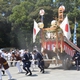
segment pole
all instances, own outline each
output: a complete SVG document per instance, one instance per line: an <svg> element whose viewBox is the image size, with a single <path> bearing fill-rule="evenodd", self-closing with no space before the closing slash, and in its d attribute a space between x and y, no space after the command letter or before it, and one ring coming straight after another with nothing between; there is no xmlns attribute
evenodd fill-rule
<svg viewBox="0 0 80 80"><path fill-rule="evenodd" d="M56 29L56 51L58 54L58 31Z"/></svg>
<svg viewBox="0 0 80 80"><path fill-rule="evenodd" d="M43 35L43 27L44 27L43 20L43 16L45 12L42 8L39 13L41 17L41 22L43 25L40 26L40 39L41 47L40 45L41 49L42 49L43 45L43 40L44 42ZM42 27L41 28L41 26L42 26ZM42 51L42 50L41 50L41 51Z"/></svg>
<svg viewBox="0 0 80 80"><path fill-rule="evenodd" d="M64 10L65 12L65 7L63 5L59 7L58 12L58 21L59 25L60 25L64 18L63 15ZM63 33L61 33L61 54L63 51L63 39L64 41Z"/></svg>

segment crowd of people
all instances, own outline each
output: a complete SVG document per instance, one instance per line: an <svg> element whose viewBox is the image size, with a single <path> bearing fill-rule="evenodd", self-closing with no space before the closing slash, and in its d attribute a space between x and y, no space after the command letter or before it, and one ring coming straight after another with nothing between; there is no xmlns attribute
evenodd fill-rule
<svg viewBox="0 0 80 80"><path fill-rule="evenodd" d="M44 73L45 72L44 69L44 62L42 53L40 52L36 49L35 49L31 52L30 53L28 49L26 50L21 50L15 49L17 50L10 50L9 52L4 50L0 50L0 80L2 80L2 73L4 76L5 72L7 73L9 77L8 80L12 80L12 76L9 70L9 67L15 65L18 69L18 73L22 73L25 72L25 75L31 76L32 74L31 65L34 71L34 69L33 65L36 65L37 64L40 70L40 72ZM22 63L22 68L21 66ZM16 64L13 64L14 63Z"/></svg>
<svg viewBox="0 0 80 80"><path fill-rule="evenodd" d="M18 70L18 73L25 73L25 75L31 76L33 73L31 69L31 67L34 71L34 66L36 66L37 65L40 70L41 73L44 73L45 72L44 67L44 61L43 56L44 58L43 53L39 52L36 48L32 50L34 51L30 52L27 48L27 50L20 50L16 49L14 50L6 51L3 49L4 50L0 50L0 80L2 80L2 75L5 75L6 72L8 76L8 80L13 80L12 77L12 76L9 70L10 66L16 66ZM77 70L79 70L80 60L80 53L79 53L76 51L75 50L74 56L72 58L75 62L75 64L77 68Z"/></svg>

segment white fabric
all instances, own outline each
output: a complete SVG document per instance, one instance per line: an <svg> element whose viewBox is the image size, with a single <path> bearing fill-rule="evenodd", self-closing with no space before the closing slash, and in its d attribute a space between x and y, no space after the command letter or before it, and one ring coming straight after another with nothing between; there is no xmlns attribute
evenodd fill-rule
<svg viewBox="0 0 80 80"><path fill-rule="evenodd" d="M60 27L63 31L65 37L69 40L71 37L70 26L69 27L68 17L66 16L62 23L61 22Z"/></svg>
<svg viewBox="0 0 80 80"><path fill-rule="evenodd" d="M32 63L34 66L35 60L34 62L35 57L34 59L34 54L32 54L32 60L33 58Z"/></svg>
<svg viewBox="0 0 80 80"><path fill-rule="evenodd" d="M8 75L9 78L7 79L12 79L12 77L8 69L5 70Z"/></svg>
<svg viewBox="0 0 80 80"><path fill-rule="evenodd" d="M34 23L33 34L33 43L34 43L37 35L40 30L40 28L39 28L37 23L34 19Z"/></svg>
<svg viewBox="0 0 80 80"><path fill-rule="evenodd" d="M8 56L8 60L11 60L11 53L8 53L7 56Z"/></svg>
<svg viewBox="0 0 80 80"><path fill-rule="evenodd" d="M20 62L17 62L16 65L17 69L18 67L19 72L23 72L20 66Z"/></svg>
<svg viewBox="0 0 80 80"><path fill-rule="evenodd" d="M0 71L0 80L2 80L1 68Z"/></svg>
<svg viewBox="0 0 80 80"><path fill-rule="evenodd" d="M4 53L2 51L1 58L2 56L5 60L6 59Z"/></svg>

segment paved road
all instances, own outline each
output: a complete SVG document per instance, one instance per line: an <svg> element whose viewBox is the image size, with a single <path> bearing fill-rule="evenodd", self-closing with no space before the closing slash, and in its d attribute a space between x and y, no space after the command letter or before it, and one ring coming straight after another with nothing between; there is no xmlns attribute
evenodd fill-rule
<svg viewBox="0 0 80 80"><path fill-rule="evenodd" d="M15 67L10 67L9 71L10 71L14 79L15 80L80 80L80 71L76 71L76 69L75 68L71 70L64 70L60 67L59 66L55 67L56 66L52 65L48 68L50 69L45 69L45 73L44 74L40 73L38 68L35 69L35 71L33 71L33 75L31 76L26 76L25 73L18 74L18 69ZM8 78L7 74L4 76L2 76L3 80L8 80Z"/></svg>

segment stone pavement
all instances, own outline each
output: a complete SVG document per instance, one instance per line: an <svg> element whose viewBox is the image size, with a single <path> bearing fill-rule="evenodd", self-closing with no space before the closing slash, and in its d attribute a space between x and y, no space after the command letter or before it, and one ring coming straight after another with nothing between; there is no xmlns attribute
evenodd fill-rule
<svg viewBox="0 0 80 80"><path fill-rule="evenodd" d="M80 71L78 71L74 68L70 70L64 70L59 66L55 67L57 66L52 65L47 69L45 69L45 73L44 74L40 73L38 68L35 68L35 70L31 72L34 74L31 76L26 76L24 71L24 73L20 73L19 75L18 70L16 67L10 67L9 71L10 71L14 79L15 80L80 80ZM2 76L3 80L8 80L8 78L7 74L4 76Z"/></svg>

